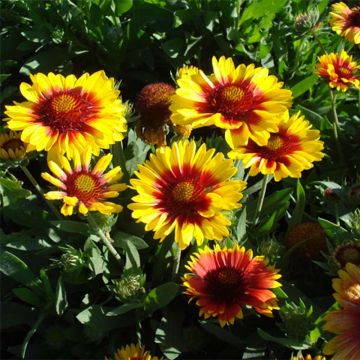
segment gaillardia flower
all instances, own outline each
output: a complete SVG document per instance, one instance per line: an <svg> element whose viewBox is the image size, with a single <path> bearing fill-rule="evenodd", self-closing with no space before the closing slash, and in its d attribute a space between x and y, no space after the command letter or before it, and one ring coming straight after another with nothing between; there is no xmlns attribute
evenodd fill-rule
<svg viewBox="0 0 360 360"><path fill-rule="evenodd" d="M333 279L333 287L336 292L334 296L337 302L345 308L350 308L357 307L360 311L360 267L356 265L348 262L344 269L338 271L339 278Z"/></svg>
<svg viewBox="0 0 360 360"><path fill-rule="evenodd" d="M196 300L196 304L200 307L200 315L206 318L217 317L221 326L234 323L235 318L243 318L242 306L249 305L262 314L272 316L272 309L278 309L276 295L270 290L282 285L275 280L281 277L273 267L268 265L263 256L253 257L252 249L245 252L245 248L237 245L232 249L222 248L216 245L214 250L206 247L193 255L186 266L191 273L185 274L182 280L186 289L184 293Z"/></svg>
<svg viewBox="0 0 360 360"><path fill-rule="evenodd" d="M360 266L360 242L348 242L350 243L346 243L338 245L335 250L332 256L336 264L339 268L341 268L345 267L347 263L351 263Z"/></svg>
<svg viewBox="0 0 360 360"><path fill-rule="evenodd" d="M356 6L353 8L349 8L344 2L340 2L332 5L332 11L329 15L329 21L332 28L337 34L344 37L350 41L356 44L360 44L360 6Z"/></svg>
<svg viewBox="0 0 360 360"><path fill-rule="evenodd" d="M61 213L66 216L72 215L76 205L81 214L85 214L89 211L98 211L106 215L120 212L123 206L110 202L105 199L118 197L120 191L125 190L127 186L123 183L114 183L121 178L122 174L120 167L118 166L104 174L105 169L108 167L112 159L112 155L109 154L100 158L92 169L90 168L91 154L91 149L81 154L75 151L72 165L63 155L59 159L59 163L54 161L49 161L48 165L54 176L48 173L41 173L42 177L56 187L60 189L59 191L51 191L45 194L45 198L49 200L63 200L64 204L61 209Z"/></svg>
<svg viewBox="0 0 360 360"><path fill-rule="evenodd" d="M119 91L114 88L114 78L108 78L102 70L91 75L85 72L78 80L74 75L64 76L51 73L47 75L40 73L30 76L32 84L21 83L20 90L27 101L6 106L7 124L10 129L22 131L21 139L25 142L29 143L28 150L47 151L51 160L66 153L67 157L72 158L75 151L84 151L91 147L93 154L98 155L100 148L108 148L112 144L123 139L126 128L126 121L123 116L124 106L119 98Z"/></svg>
<svg viewBox="0 0 360 360"><path fill-rule="evenodd" d="M133 210L132 217L146 224L145 231L154 230L154 239L164 240L171 232L175 231L175 240L182 249L186 248L194 237L200 245L205 238L209 240L220 240L225 236L229 235L228 227L231 223L223 212L241 207L240 201L243 196L241 192L246 184L241 180L229 180L237 171L231 160L225 159L222 153L217 153L214 157L215 149L207 150L204 144L197 150L195 141L185 141L175 143L170 147L159 148L143 165L139 165L139 170L135 173L138 178L130 181L133 189L139 193L131 199L135 202L128 205L129 209Z"/></svg>
<svg viewBox="0 0 360 360"><path fill-rule="evenodd" d="M247 143L249 138L261 145L265 145L270 136L269 132L277 131L276 118L291 106L291 90L282 89L282 83L277 81L275 76L268 75L268 68L257 68L252 64L248 66L242 64L235 68L232 58L221 57L218 61L214 56L212 62L214 74L207 76L202 71L195 68L185 68L179 72L180 77L177 81L179 88L177 89L170 108L172 112L171 120L176 124L185 125L190 125L194 128L213 125L226 130L225 135L227 141L236 141L242 145Z"/></svg>
<svg viewBox="0 0 360 360"><path fill-rule="evenodd" d="M12 131L8 131L8 132L0 134L0 159L5 160L21 160L24 156L26 152L26 144L24 144L20 137L20 133Z"/></svg>
<svg viewBox="0 0 360 360"><path fill-rule="evenodd" d="M351 85L360 90L360 84L359 75L355 75L355 71L360 68L360 67L356 62L352 60L352 56L349 56L344 50L339 54L332 53L323 55L319 57L319 62L316 66L318 71L318 74L328 81L330 87L339 90L346 91L349 87Z"/></svg>
<svg viewBox="0 0 360 360"><path fill-rule="evenodd" d="M301 177L301 171L313 168L313 162L321 160L324 155L321 151L323 150L323 142L319 140L320 132L311 128L311 124L298 113L290 117L286 112L278 122L278 131L271 134L267 144L260 146L254 141L250 139L246 146L241 146L237 143L230 143L233 150L229 152L228 156L233 159L241 159L246 169L250 167L249 176L255 176L260 172L265 175L270 174L274 175L275 181L279 181L283 178L290 177L297 178Z"/></svg>
<svg viewBox="0 0 360 360"><path fill-rule="evenodd" d="M291 359L289 360L326 360L326 357L321 355L319 355L311 356L310 354L306 354L304 357L302 354L297 354L299 355L292 355Z"/></svg>
<svg viewBox="0 0 360 360"><path fill-rule="evenodd" d="M160 360L164 358L159 358L150 354L149 351L145 351L145 347L131 343L130 345L127 345L116 351L113 358L109 358L105 357L105 360Z"/></svg>

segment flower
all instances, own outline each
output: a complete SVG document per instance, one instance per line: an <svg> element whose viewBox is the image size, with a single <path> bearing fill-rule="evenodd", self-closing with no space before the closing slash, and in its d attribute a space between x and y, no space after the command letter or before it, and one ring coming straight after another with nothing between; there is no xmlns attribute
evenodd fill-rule
<svg viewBox="0 0 360 360"><path fill-rule="evenodd" d="M185 249L194 237L200 245L205 238L212 240L220 240L229 234L228 226L232 223L224 216L223 211L235 209L241 207L240 201L243 196L241 192L245 186L244 181L230 179L237 171L231 160L225 159L222 153L217 153L214 157L215 149L207 150L205 144L196 149L196 142L186 140L175 143L170 147L158 148L143 165L139 165L139 171L135 172L138 178L130 181L133 189L139 194L131 199L135 202L127 206L132 210L132 217L146 224L145 231L154 230L154 239L164 240L170 233L175 232L175 240L179 245L181 249Z"/></svg>
<svg viewBox="0 0 360 360"><path fill-rule="evenodd" d="M340 2L332 5L332 11L329 15L329 19L330 25L335 32L339 35L344 37L348 40L356 44L360 44L360 5L350 9L344 2Z"/></svg>
<svg viewBox="0 0 360 360"><path fill-rule="evenodd" d="M212 62L214 74L207 76L202 71L195 68L188 68L180 72L180 77L177 81L179 86L173 99L170 109L172 113L171 120L176 124L187 125L191 124L193 128L215 125L220 128L225 129L225 135L228 142L235 142L245 145L250 138L260 145L265 145L270 136L269 132L277 131L276 118L291 106L291 90L282 89L282 83L277 81L275 76L268 75L268 69L260 67L256 69L254 64L247 66L243 64L235 68L233 60L222 56L218 61L214 56Z"/></svg>
<svg viewBox="0 0 360 360"><path fill-rule="evenodd" d="M51 160L66 153L67 157L72 158L75 151L84 151L90 147L95 155L99 155L100 148L108 148L112 144L123 139L126 128L126 121L123 116L124 106L119 98L119 91L114 88L114 78L108 78L102 70L91 75L85 72L78 80L74 75L64 76L51 73L47 75L40 73L29 76L33 84L21 83L20 90L27 101L7 106L5 113L8 117L8 127L13 130L22 130L21 139L29 144L28 150L49 151L48 155Z"/></svg>
<svg viewBox="0 0 360 360"><path fill-rule="evenodd" d="M66 216L71 216L76 205L81 214L86 214L90 211L98 211L103 214L108 215L122 211L122 206L105 200L108 198L114 198L118 196L120 191L125 190L127 186L123 183L114 183L121 178L122 174L120 167L118 166L104 174L105 169L108 167L112 159L112 154L101 157L93 168L90 168L91 154L91 149L81 154L74 152L73 167L70 163L64 156L60 157L59 162L49 161L48 165L51 171L56 177L46 172L41 174L42 177L56 187L61 191L51 191L45 194L45 198L49 200L63 200L64 204L61 209L61 213Z"/></svg>
<svg viewBox="0 0 360 360"><path fill-rule="evenodd" d="M321 355L311 356L310 354L306 354L305 357L301 354L299 354L296 356L292 355L291 360L326 360L326 357Z"/></svg>
<svg viewBox="0 0 360 360"><path fill-rule="evenodd" d="M150 355L149 351L145 351L145 347L131 343L130 345L127 345L118 349L114 355L114 356L113 360L159 360L164 359L162 357L159 359L158 357ZM109 358L105 357L105 360L111 360L113 359Z"/></svg>
<svg viewBox="0 0 360 360"><path fill-rule="evenodd" d="M262 314L272 316L272 309L278 309L276 296L270 289L282 286L275 280L281 277L273 267L268 265L263 256L253 257L252 249L245 252L245 248L237 245L232 249L222 248L216 244L214 251L207 246L192 256L186 267L191 273L185 274L182 280L186 289L184 293L196 300L196 304L200 307L200 315L206 318L217 317L221 326L234 323L235 318L243 318L242 306L246 305L251 306L258 312Z"/></svg>
<svg viewBox="0 0 360 360"><path fill-rule="evenodd" d="M344 269L338 271L339 278L333 279L332 283L333 287L336 292L334 296L337 302L346 308L351 307L356 307L360 309L360 267L356 265L351 263L347 263Z"/></svg>
<svg viewBox="0 0 360 360"><path fill-rule="evenodd" d="M278 131L271 134L267 144L261 146L251 139L245 147L235 143L231 144L233 150L229 152L228 156L233 159L241 159L246 169L250 167L249 176L255 176L260 172L265 175L270 174L274 175L275 181L279 181L283 178L289 177L300 178L302 171L313 167L313 162L321 160L324 155L321 151L323 150L323 142L319 140L320 134L318 130L313 130L311 124L298 113L289 117L288 113L285 113L278 123Z"/></svg>
<svg viewBox="0 0 360 360"><path fill-rule="evenodd" d="M139 92L136 102L136 107L140 115L139 121L137 123L136 130L139 137L148 143L160 146L166 145L166 133L165 128L166 124L169 124L170 113L169 106L171 102L171 96L175 94L175 88L169 84L160 82L147 85Z"/></svg>
<svg viewBox="0 0 360 360"><path fill-rule="evenodd" d="M24 144L20 138L20 133L12 131L8 131L8 132L0 134L0 159L7 160L21 160L25 156L26 150L26 144Z"/></svg>
<svg viewBox="0 0 360 360"><path fill-rule="evenodd" d="M354 74L355 71L360 68L360 67L356 62L352 60L352 56L350 56L343 50L340 55L335 53L325 54L319 57L319 62L316 66L318 71L318 75L321 76L328 81L330 87L339 90L346 91L352 83L355 88L360 89L360 85L359 76Z"/></svg>
<svg viewBox="0 0 360 360"><path fill-rule="evenodd" d="M337 335L324 346L323 353L326 355L334 354L332 358L334 360L356 360L360 359L360 344L359 340L360 336L360 311L359 306L356 308L351 308L335 310L327 314L324 318L326 322L322 328Z"/></svg>
<svg viewBox="0 0 360 360"><path fill-rule="evenodd" d="M326 236L325 232L319 223L315 222L304 222L294 226L288 233L285 239L285 243L286 247L291 248L295 246L299 246L297 253L299 253L299 257L303 260L303 255L311 259L317 258L326 247Z"/></svg>
<svg viewBox="0 0 360 360"><path fill-rule="evenodd" d="M335 250L333 256L333 258L336 264L339 268L344 268L347 263L351 263L360 266L360 244L359 242L355 243L349 242L349 243L338 245Z"/></svg>

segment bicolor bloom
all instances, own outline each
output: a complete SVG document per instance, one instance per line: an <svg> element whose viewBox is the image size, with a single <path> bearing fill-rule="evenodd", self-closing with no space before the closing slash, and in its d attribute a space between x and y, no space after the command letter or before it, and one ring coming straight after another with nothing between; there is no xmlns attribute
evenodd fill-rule
<svg viewBox="0 0 360 360"><path fill-rule="evenodd" d="M77 79L74 75L64 76L51 73L47 75L40 73L29 76L33 84L21 83L20 91L27 101L6 106L7 124L10 129L22 131L21 140L29 143L28 150L47 151L51 160L66 153L67 157L72 158L76 150L81 152L91 148L94 155L99 155L100 148L108 148L112 144L123 139L126 129L126 121L123 116L124 106L118 97L120 92L114 88L115 82L113 78L108 78L102 70L90 75L86 73Z"/></svg>
<svg viewBox="0 0 360 360"><path fill-rule="evenodd" d="M329 15L329 19L330 25L335 32L339 35L356 44L360 44L360 6L356 6L353 8L349 8L344 2L340 2L332 5L332 11Z"/></svg>
<svg viewBox="0 0 360 360"><path fill-rule="evenodd" d="M164 240L170 233L175 232L175 240L181 249L185 249L194 237L200 245L205 238L209 240L220 240L229 235L230 220L225 216L224 211L241 208L240 200L243 196L241 191L245 188L245 182L230 179L237 171L231 160L225 159L222 153L215 154L215 149L207 150L204 144L197 149L195 141L185 141L175 143L170 147L159 148L143 165L139 165L139 169L135 174L137 178L130 181L133 189L139 194L132 198L133 202L127 206L132 210L132 217L146 224L145 231L154 231L154 239Z"/></svg>
<svg viewBox="0 0 360 360"><path fill-rule="evenodd" d="M8 132L0 134L0 159L5 160L22 160L26 153L26 144L24 144L20 137L20 133L13 131L8 131Z"/></svg>
<svg viewBox="0 0 360 360"><path fill-rule="evenodd" d="M228 156L233 159L241 159L246 169L250 167L249 176L256 176L259 172L265 175L270 174L274 175L275 181L279 181L283 178L289 177L296 178L301 178L301 171L313 168L313 161L320 161L324 155L322 151L324 147L323 142L319 140L320 131L312 129L311 123L298 113L289 117L288 113L285 113L278 123L278 131L271 135L266 145L260 146L251 139L246 146L242 146L238 143L234 142L230 144L233 150L229 152Z"/></svg>
<svg viewBox="0 0 360 360"><path fill-rule="evenodd" d="M152 356L149 351L145 351L145 347L140 345L131 343L132 344L128 345L122 347L116 351L113 358L109 358L105 357L105 360L160 360L164 359L163 357L159 358L155 356Z"/></svg>
<svg viewBox="0 0 360 360"><path fill-rule="evenodd" d="M360 84L359 75L354 74L360 67L354 60L353 62L352 56L350 56L343 50L340 54L332 53L323 55L319 57L319 62L316 66L318 71L317 74L322 77L328 82L330 87L339 90L346 91L349 87L351 85L360 90Z"/></svg>
<svg viewBox="0 0 360 360"><path fill-rule="evenodd" d="M90 167L91 157L91 149L80 154L75 151L72 164L63 156L59 158L59 162L49 161L48 165L53 175L45 172L41 174L43 178L59 189L58 191L51 191L45 194L45 198L49 200L62 200L64 204L61 209L61 213L66 216L72 215L76 206L81 214L86 214L90 211L98 211L103 214L108 215L122 211L122 206L105 200L109 198L114 198L119 196L119 192L124 190L128 187L122 183L115 183L123 176L120 167L118 166L105 173L104 172L111 162L112 158L111 154L101 157L93 168Z"/></svg>
<svg viewBox="0 0 360 360"><path fill-rule="evenodd" d="M249 138L261 145L265 145L270 136L270 132L277 132L276 118L291 107L291 90L282 89L283 83L279 82L276 77L268 74L268 69L260 67L256 69L254 63L247 66L243 64L235 68L232 58L227 59L223 56L218 61L214 56L212 62L214 74L207 76L202 71L194 67L184 68L179 72L180 77L177 81L179 87L170 107L172 114L171 119L175 124L190 125L195 128L214 125L226 130L225 135L227 141L235 141L242 144L246 144Z"/></svg>
<svg viewBox="0 0 360 360"><path fill-rule="evenodd" d="M341 309L329 312L324 318L325 322L324 329L332 333L337 334L324 346L323 353L326 355L333 355L331 360L356 360L360 359L360 344L359 340L360 336L360 309L358 304L357 307Z"/></svg>
<svg viewBox="0 0 360 360"><path fill-rule="evenodd" d="M341 268L345 267L347 263L351 263L355 265L360 266L360 242L351 242L347 243L344 243L337 246L333 254L332 255L333 259L338 267Z"/></svg>
<svg viewBox="0 0 360 360"><path fill-rule="evenodd" d="M253 252L237 245L232 249L221 248L217 244L213 250L206 246L193 255L186 266L190 273L181 278L186 289L184 293L196 300L196 304L200 307L200 315L206 318L217 317L221 326L234 323L235 318L243 318L242 307L246 305L252 307L258 312L265 315L272 316L272 310L278 308L276 295L270 290L282 285L276 280L281 277L276 269L268 265L263 256L253 256Z"/></svg>
<svg viewBox="0 0 360 360"><path fill-rule="evenodd" d="M356 265L351 263L347 263L344 269L338 271L339 278L333 279L332 285L336 293L333 295L338 303L345 308L350 308L357 307L360 311L360 267Z"/></svg>

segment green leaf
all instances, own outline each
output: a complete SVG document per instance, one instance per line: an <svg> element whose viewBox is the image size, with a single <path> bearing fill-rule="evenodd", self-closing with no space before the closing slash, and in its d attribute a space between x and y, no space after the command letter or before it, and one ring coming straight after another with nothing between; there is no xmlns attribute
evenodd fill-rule
<svg viewBox="0 0 360 360"><path fill-rule="evenodd" d="M35 321L36 317L36 311L30 307L19 303L11 302L2 302L2 309L1 320L0 324L2 329L6 329L15 326L23 324L31 324Z"/></svg>
<svg viewBox="0 0 360 360"><path fill-rule="evenodd" d="M84 222L68 220L59 220L57 221L50 221L50 224L54 226L55 228L64 232L74 233L79 234L86 236L89 234L89 228L88 224L84 223Z"/></svg>
<svg viewBox="0 0 360 360"><path fill-rule="evenodd" d="M294 99L298 97L303 94L311 88L312 88L318 79L318 76L316 75L312 75L302 80L296 84L291 88L292 94Z"/></svg>
<svg viewBox="0 0 360 360"><path fill-rule="evenodd" d="M20 199L23 199L31 195L31 191L27 190L22 187L22 182L18 181L15 177L4 172L0 170L0 203L3 207L7 206L16 202Z"/></svg>
<svg viewBox="0 0 360 360"><path fill-rule="evenodd" d="M343 242L347 240L350 240L352 236L349 232L340 226L333 223L325 219L323 219L319 218L318 220L321 226L324 230L326 234L330 239L337 240Z"/></svg>
<svg viewBox="0 0 360 360"><path fill-rule="evenodd" d="M100 250L94 242L89 238L88 238L84 246L85 253L88 255L89 259L89 265L95 276L99 274L102 274L106 268L106 264L104 260Z"/></svg>
<svg viewBox="0 0 360 360"><path fill-rule="evenodd" d="M21 287L23 288L16 288L12 289L12 292L21 300L36 307L40 307L41 305L41 301L37 295L34 292L27 288Z"/></svg>
<svg viewBox="0 0 360 360"><path fill-rule="evenodd" d="M115 246L119 246L125 250L126 248L126 242L130 242L131 243L138 249L144 249L149 247L149 245L141 238L137 236L120 231L116 231L116 232L113 237L114 243Z"/></svg>
<svg viewBox="0 0 360 360"><path fill-rule="evenodd" d="M246 208L244 207L241 212L236 229L236 234L237 240L240 244L243 241L246 234Z"/></svg>
<svg viewBox="0 0 360 360"><path fill-rule="evenodd" d="M306 198L304 188L302 187L300 179L297 180L296 191L296 204L290 220L288 229L290 230L292 228L296 225L300 223L301 223L302 220L305 207Z"/></svg>
<svg viewBox="0 0 360 360"><path fill-rule="evenodd" d="M133 4L133 0L115 0L114 3L115 7L115 11L114 11L117 16L120 16L132 8Z"/></svg>
<svg viewBox="0 0 360 360"><path fill-rule="evenodd" d="M7 251L0 254L0 271L4 274L21 283L25 285L31 284L32 282L36 280L35 276L29 268L23 261L13 254Z"/></svg>
<svg viewBox="0 0 360 360"><path fill-rule="evenodd" d="M128 241L125 242L126 261L125 265L125 269L136 268L140 268L140 256L138 251L134 244Z"/></svg>
<svg viewBox="0 0 360 360"><path fill-rule="evenodd" d="M109 311L104 315L109 316L117 316L122 315L130 311L135 309L142 308L143 306L143 304L139 302L140 303L126 303Z"/></svg>
<svg viewBox="0 0 360 360"><path fill-rule="evenodd" d="M276 337L271 335L259 328L258 327L257 332L261 338L265 340L274 342L286 347L289 348L297 350L302 350L307 349L311 347L311 345L307 344L302 341L294 340L296 339L284 338Z"/></svg>
<svg viewBox="0 0 360 360"><path fill-rule="evenodd" d="M179 285L173 282L168 282L161 285L151 290L147 295L145 299L145 310L150 313L151 313L168 305L176 296L178 291Z"/></svg>
<svg viewBox="0 0 360 360"><path fill-rule="evenodd" d="M67 298L66 294L66 290L61 276L60 275L57 284L55 298L55 308L56 312L59 316L63 315L68 306Z"/></svg>

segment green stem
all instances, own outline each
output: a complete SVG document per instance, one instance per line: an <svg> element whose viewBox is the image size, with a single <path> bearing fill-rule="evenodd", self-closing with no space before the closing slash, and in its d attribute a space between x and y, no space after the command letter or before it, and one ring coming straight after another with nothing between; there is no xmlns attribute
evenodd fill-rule
<svg viewBox="0 0 360 360"><path fill-rule="evenodd" d="M110 150L113 156L113 163L120 166L124 175L123 176L123 181L126 182L129 180L130 176L129 172L127 171L126 164L126 160L123 147L123 143L120 141L115 144L111 146Z"/></svg>
<svg viewBox="0 0 360 360"><path fill-rule="evenodd" d="M338 203L335 203L334 206L335 213L336 223L337 226L340 226L340 222L339 209Z"/></svg>
<svg viewBox="0 0 360 360"><path fill-rule="evenodd" d="M179 270L181 255L181 250L175 242L174 245L173 251L174 251L173 257L174 259L172 273L172 280L176 280L175 279Z"/></svg>
<svg viewBox="0 0 360 360"><path fill-rule="evenodd" d="M43 313L44 312L40 313L35 323L27 334L25 338L21 347L21 359L24 359L26 354L27 347L31 338L36 332L47 314Z"/></svg>
<svg viewBox="0 0 360 360"><path fill-rule="evenodd" d="M89 214L88 212L87 217L88 222L96 233L100 238L105 246L107 247L109 251L116 259L121 264L122 264L120 255L117 251L113 246L111 242L113 241L110 236L106 236L105 234L98 225L96 221L90 213Z"/></svg>
<svg viewBox="0 0 360 360"><path fill-rule="evenodd" d="M51 202L45 198L44 193L40 185L39 184L29 171L26 166L21 165L20 167L21 169L34 187L45 201L58 220L62 220L62 217L52 202Z"/></svg>
<svg viewBox="0 0 360 360"><path fill-rule="evenodd" d="M262 188L261 188L254 216L253 223L255 225L257 224L259 215L261 211L263 204L266 192L267 184L269 180L269 175L264 175L263 181L262 184Z"/></svg>
<svg viewBox="0 0 360 360"><path fill-rule="evenodd" d="M333 124L332 122L334 135L335 143L337 148L339 159L342 163L343 161L343 155L341 145L339 139L338 130L340 129L339 124L339 122L336 107L336 94L331 90L330 89L331 101L331 106L333 117Z"/></svg>
<svg viewBox="0 0 360 360"><path fill-rule="evenodd" d="M321 50L325 55L326 51L323 45L320 41L317 35L315 30L313 29L311 29L311 32L314 38L319 45L319 46Z"/></svg>

